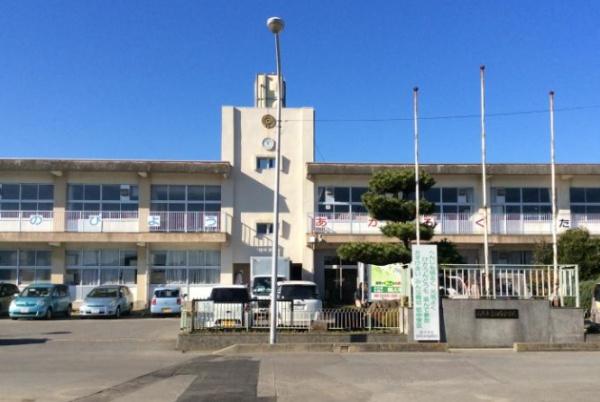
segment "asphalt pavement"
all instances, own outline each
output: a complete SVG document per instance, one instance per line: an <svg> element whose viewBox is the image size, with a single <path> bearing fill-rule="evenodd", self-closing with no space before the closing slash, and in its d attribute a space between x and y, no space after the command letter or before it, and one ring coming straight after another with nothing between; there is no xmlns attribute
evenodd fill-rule
<svg viewBox="0 0 600 402"><path fill-rule="evenodd" d="M443 353L275 353L228 356L176 352L174 348L178 325L177 318L147 319L27 321L0 320L0 401L51 401L115 402L238 401L532 401L598 400L599 392L600 352L515 353L510 350L462 350Z"/></svg>

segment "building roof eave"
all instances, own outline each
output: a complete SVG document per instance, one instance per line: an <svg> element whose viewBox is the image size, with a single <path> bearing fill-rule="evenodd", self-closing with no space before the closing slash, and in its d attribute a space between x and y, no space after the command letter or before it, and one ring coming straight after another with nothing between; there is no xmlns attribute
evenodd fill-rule
<svg viewBox="0 0 600 402"><path fill-rule="evenodd" d="M405 168L414 169L414 164L343 163L316 163L307 163L307 176L310 178L317 175L370 175L379 170ZM494 163L486 165L488 175L546 175L550 174L550 164L501 164ZM420 164L422 170L434 175L474 175L481 174L481 164ZM600 174L600 164L556 164L556 170L557 174L568 175L595 175Z"/></svg>

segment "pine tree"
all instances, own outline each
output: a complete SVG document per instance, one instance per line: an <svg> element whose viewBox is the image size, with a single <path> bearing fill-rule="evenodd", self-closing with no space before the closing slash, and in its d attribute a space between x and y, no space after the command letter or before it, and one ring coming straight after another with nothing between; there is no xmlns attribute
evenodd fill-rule
<svg viewBox="0 0 600 402"><path fill-rule="evenodd" d="M344 260L361 262L378 265L385 265L395 263L407 263L411 261L410 243L416 239L416 231L415 218L416 214L415 197L415 175L412 169L394 169L392 170L383 170L375 172L369 182L368 191L362 196L362 200L371 218L387 222L380 230L387 238L400 240L399 242L371 243L351 243L340 246L337 250L338 255ZM434 179L425 172L421 172L419 179L420 190L421 196L435 184ZM419 226L421 239L426 241L433 237L433 227L421 223ZM422 198L420 198L420 214L431 214L434 210L434 204Z"/></svg>

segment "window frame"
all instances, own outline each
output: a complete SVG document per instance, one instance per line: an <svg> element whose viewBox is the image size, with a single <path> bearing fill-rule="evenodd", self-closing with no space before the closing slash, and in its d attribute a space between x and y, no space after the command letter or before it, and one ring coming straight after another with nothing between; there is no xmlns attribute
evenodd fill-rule
<svg viewBox="0 0 600 402"><path fill-rule="evenodd" d="M275 169L276 162L276 158L271 156L256 156L256 160L255 169L256 171L261 172L265 170L271 170ZM262 166L261 162L268 162L266 166Z"/></svg>
<svg viewBox="0 0 600 402"><path fill-rule="evenodd" d="M135 254L137 257L137 250L134 249L122 248L117 249L109 248L104 249L69 249L66 251L65 268L65 273L76 273L79 278L77 282L73 281L69 281L68 286L97 286L105 284L129 286L137 284L138 263L136 258L136 265L124 265L125 258L121 258L127 255L131 256ZM103 252L109 252L113 253L118 252L117 264L103 264L103 260L102 256ZM118 282L111 281L103 282L103 271L105 274L112 270L117 270ZM98 257L96 259L97 263L93 264L86 264L84 260L84 254L96 253ZM95 277L94 283L88 283L87 279L84 284L84 271L87 273L95 271L94 277ZM78 255L78 263L69 263L70 255ZM133 277L133 281L125 281L129 277Z"/></svg>
<svg viewBox="0 0 600 402"><path fill-rule="evenodd" d="M569 191L570 201L570 212L575 215L579 215L585 219L600 219L600 212L595 212L595 211L600 211L600 199L597 201L588 201L588 192L595 191L600 192L600 187L570 187ZM583 201L572 201L573 197L573 190L583 190ZM583 212L574 211L577 209L583 209ZM589 211L591 210L596 210L594 211Z"/></svg>
<svg viewBox="0 0 600 402"><path fill-rule="evenodd" d="M18 212L47 213L53 212L54 206L54 183L0 183L0 214L7 214ZM18 186L18 196L11 198L2 196L4 186ZM36 197L32 198L23 198L23 187L36 186ZM40 186L48 187L50 188L51 198L40 198ZM4 204L16 204L16 209L4 209ZM23 204L35 204L35 208L24 208Z"/></svg>
<svg viewBox="0 0 600 402"><path fill-rule="evenodd" d="M510 220L546 220L551 213L551 202L549 198L550 189L547 187L491 187L492 209L492 213L504 215ZM538 201L524 201L524 190L529 191L538 190ZM508 191L513 192L518 189L519 201L506 201ZM503 191L505 199L503 204L496 201L497 194L499 190ZM548 201L541 201L545 198L542 193L542 189L548 194ZM525 212L525 210L537 209L537 212ZM511 212L507 212L510 208Z"/></svg>
<svg viewBox="0 0 600 402"><path fill-rule="evenodd" d="M13 284L17 286L26 285L34 283L39 283L50 282L52 266L51 255L51 250L47 249L3 249L0 251L16 252L16 259L13 264L9 264L0 266L0 271L11 271L15 273L11 277L15 279L2 280L3 282ZM28 252L34 252L34 259L33 264L23 264L22 261L21 254ZM38 253L49 253L49 258L45 259L48 263L48 265L42 265L38 264ZM23 274L26 272L32 272L33 276L33 281L23 280ZM44 274L45 278L41 280L38 279L40 274Z"/></svg>
<svg viewBox="0 0 600 402"><path fill-rule="evenodd" d="M473 213L474 199L474 191L473 187L452 187L444 186L442 187L433 187L428 190L421 196L426 199L426 200L435 204L434 214L446 219L460 219L462 214L468 214L469 216ZM445 189L447 194L450 190L456 192L456 201L446 201L444 198L444 191ZM460 202L460 194L462 190L466 192L467 202ZM434 197L432 197L434 191L438 194Z"/></svg>
<svg viewBox="0 0 600 402"><path fill-rule="evenodd" d="M358 215L366 215L368 214L366 206L360 201L354 201L355 199L354 192L360 193L361 195L368 191L368 186L329 186L318 186L316 194L316 208L317 214L332 214L334 217L342 219L345 215L349 216ZM336 190L348 190L348 201L337 201L335 198ZM328 201L327 194L330 193L333 201ZM330 210L326 210L329 205Z"/></svg>
<svg viewBox="0 0 600 402"><path fill-rule="evenodd" d="M183 185L161 184L151 184L150 214L159 214L167 212L196 213L207 213L220 214L222 206L222 188L220 184L187 184ZM184 195L183 199L171 199L171 187L184 187ZM196 190L196 188L202 188L202 199L190 199L190 189ZM163 199L155 198L155 191L163 187L166 189L167 198ZM207 189L217 190L218 187L219 199L207 198ZM202 209L196 209L192 206L198 206L202 205ZM211 206L208 210L206 206Z"/></svg>
<svg viewBox="0 0 600 402"><path fill-rule="evenodd" d="M176 285L180 286L213 285L220 283L221 266L221 251L212 249L190 249L186 250L152 250L150 258L150 285L154 286L163 285L165 286ZM185 262L181 265L168 264L175 259L169 255L173 253L180 253L185 251ZM190 282L191 277L190 272L196 273L201 271L205 279L203 282ZM184 276L183 280L177 281L167 280L168 272L172 273L179 271L179 276ZM155 255L164 254L165 265L157 265L155 262ZM157 272L162 272L164 281L162 282L155 280L155 276ZM194 254L202 257L195 263L191 257ZM215 263L211 264L212 258L217 256ZM211 280L207 280L209 277L209 271Z"/></svg>

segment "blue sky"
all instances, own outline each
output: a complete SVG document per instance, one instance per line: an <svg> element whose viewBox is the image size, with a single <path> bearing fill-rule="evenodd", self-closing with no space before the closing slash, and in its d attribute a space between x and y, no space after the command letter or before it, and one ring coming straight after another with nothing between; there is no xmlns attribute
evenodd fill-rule
<svg viewBox="0 0 600 402"><path fill-rule="evenodd" d="M328 120L410 118L412 87L421 87L420 108L422 116L468 115L479 113L479 64L487 64L487 108L490 113L543 110L548 106L547 91L555 89L557 108L596 106L579 110L556 113L557 155L558 162L600 162L600 2L594 1L300 1L15 1L5 0L0 3L0 113L1 157L51 157L218 160L220 156L220 105L252 105L253 81L255 73L274 70L273 41L264 24L267 17L278 14L288 23L282 35L283 72L288 83L288 106L314 106L319 120L316 124L317 161L408 162L412 157L412 126L410 121L324 121ZM549 160L549 126L546 112L488 118L488 158L490 162L545 162ZM473 118L421 121L422 162L477 162L479 158L479 119Z"/></svg>

